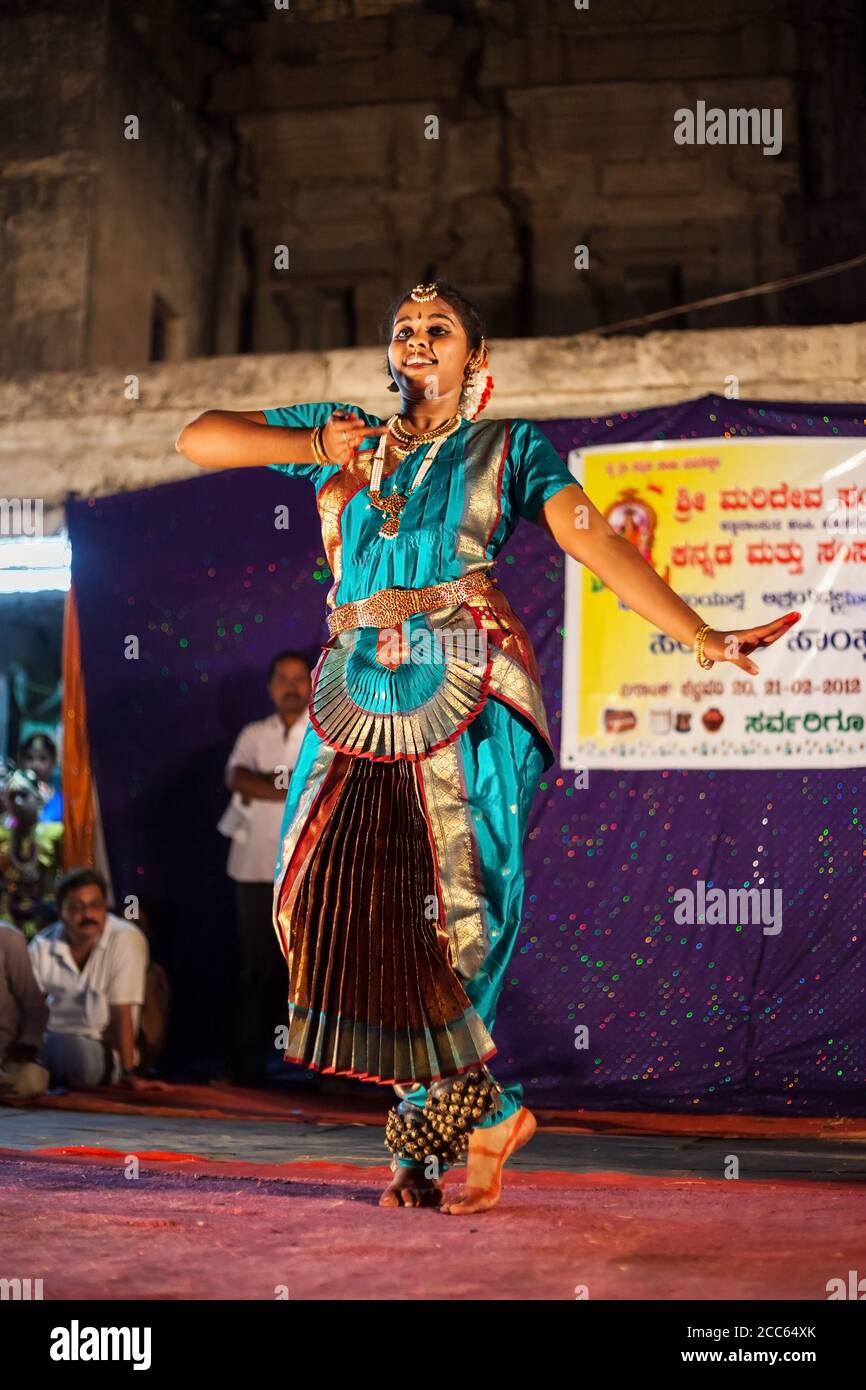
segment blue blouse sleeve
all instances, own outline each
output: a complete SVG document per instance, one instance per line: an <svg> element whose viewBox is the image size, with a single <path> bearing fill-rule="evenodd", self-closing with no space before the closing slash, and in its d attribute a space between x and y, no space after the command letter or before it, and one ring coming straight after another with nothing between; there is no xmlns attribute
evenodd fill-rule
<svg viewBox="0 0 866 1390"><path fill-rule="evenodd" d="M355 411L363 418L369 420L368 416L356 406L342 403L329 402L303 403L263 410L266 423L273 426L310 429L325 423L334 410ZM337 464L332 468L314 463L296 463L286 462L267 466L295 477L310 477L317 486L322 474L329 476L340 469Z"/></svg>
<svg viewBox="0 0 866 1390"><path fill-rule="evenodd" d="M581 485L545 434L533 421L526 419L512 420L509 456L512 465L511 482L511 496L513 505L522 517L536 523L543 504L563 488L570 485Z"/></svg>

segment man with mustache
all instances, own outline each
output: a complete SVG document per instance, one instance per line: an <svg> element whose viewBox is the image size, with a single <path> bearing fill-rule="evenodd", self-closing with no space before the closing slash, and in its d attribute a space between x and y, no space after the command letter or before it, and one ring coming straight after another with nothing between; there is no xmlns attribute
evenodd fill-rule
<svg viewBox="0 0 866 1390"><path fill-rule="evenodd" d="M136 1042L139 1017L144 1000L148 957L147 939L136 925L108 912L106 881L94 869L82 868L67 873L58 883L56 896L60 920L36 935L29 948L33 972L47 1000L49 1018L43 1044L43 1063L50 1070L52 1084L78 1089L114 1084L140 1089L150 1084L135 1073L139 1058Z"/></svg>

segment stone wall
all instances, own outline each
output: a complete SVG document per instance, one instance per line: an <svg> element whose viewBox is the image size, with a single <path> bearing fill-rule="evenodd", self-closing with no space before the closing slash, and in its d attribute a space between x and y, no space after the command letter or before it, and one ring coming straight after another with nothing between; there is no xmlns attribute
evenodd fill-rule
<svg viewBox="0 0 866 1390"><path fill-rule="evenodd" d="M104 0L28 0L27 6L5 6L0 17L0 202L5 227L0 275L0 375L149 359L155 306L159 304L165 339L162 354L167 360L237 350L243 281L234 141L200 120L165 86L121 7ZM125 139L123 128L129 115L139 119L138 139Z"/></svg>
<svg viewBox="0 0 866 1390"><path fill-rule="evenodd" d="M172 361L237 350L243 275L240 252L239 198L233 174L235 155L233 141L212 130L154 78L141 43L120 12L114 11L107 32L102 99L97 130L101 192L94 218L87 364L105 364L148 359L154 302L158 300L164 316L163 359ZM132 114L139 122L138 139L125 139L124 125Z"/></svg>
<svg viewBox="0 0 866 1390"><path fill-rule="evenodd" d="M87 323L93 207L98 197L99 163L91 139L98 112L105 43L104 3L58 5L33 2L28 5L5 6L0 14L0 373L73 368L86 362Z"/></svg>
<svg viewBox="0 0 866 1390"><path fill-rule="evenodd" d="M28 0L3 6L0 21L0 202L8 223L0 283L0 373L141 362L149 356L154 303L163 306L167 358L323 350L375 343L383 301L421 278L446 274L479 300L494 337L563 336L843 260L861 251L866 195L860 164L866 118L866 15L860 0L604 0L580 11L568 0L295 0L279 8L270 0ZM666 330L850 321L864 315L866 272L862 269L789 291L730 303L671 320ZM783 112L783 149L770 157L753 145L675 144L674 112L702 101L723 108L766 108ZM142 122L139 141L123 140L122 122L131 113ZM577 246L588 247L588 268L574 265ZM274 264L277 247L287 248L288 266Z"/></svg>
<svg viewBox="0 0 866 1390"><path fill-rule="evenodd" d="M866 196L855 162L866 115L863 12L859 0L804 6L793 0L727 0L723 6L684 0L605 0L581 12L564 0L496 0L496 4L339 3L268 8L266 21L249 31L249 53L213 77L209 111L230 118L250 153L256 192L246 211L254 246L256 291L253 345L260 352L374 343L378 300L434 272L455 280L480 301L492 331L503 336L567 334L811 269L858 253ZM851 320L866 295L863 269L798 290L728 304L671 322L671 329ZM752 145L675 144L674 112L700 101L711 107L781 110L784 145L774 156ZM273 267L277 245L290 251L289 268ZM589 268L575 268L575 246L588 247Z"/></svg>
<svg viewBox="0 0 866 1390"><path fill-rule="evenodd" d="M127 400L123 374L105 367L82 373L47 373L0 382L0 497L42 497L47 507L56 507L71 490L90 497L198 475L198 470L173 449L181 426L207 408L256 409L302 401L343 400L386 417L399 399L386 390L383 348L328 352L228 357L139 366L140 399ZM866 402L866 324L795 329L777 328L674 333L606 339L595 336L493 341L492 364L496 385L488 414L539 419L599 415L726 392L727 379L736 376L741 399ZM49 532L62 518L58 510L49 521Z"/></svg>

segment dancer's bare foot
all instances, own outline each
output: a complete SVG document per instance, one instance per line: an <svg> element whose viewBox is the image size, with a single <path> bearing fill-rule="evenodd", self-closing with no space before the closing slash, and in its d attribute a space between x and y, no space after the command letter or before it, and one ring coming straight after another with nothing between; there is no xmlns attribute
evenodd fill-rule
<svg viewBox="0 0 866 1390"><path fill-rule="evenodd" d="M496 1125L476 1128L470 1136L468 1150L467 1179L458 1201L441 1204L441 1211L450 1214L471 1214L487 1210L497 1203L501 1194L501 1175L504 1164L510 1155L529 1141L536 1130L536 1119L525 1106L512 1116Z"/></svg>
<svg viewBox="0 0 866 1390"><path fill-rule="evenodd" d="M380 1198L379 1205L387 1207L416 1206L436 1207L441 1204L444 1184L440 1181L425 1177L423 1169L399 1165L394 1172L394 1177Z"/></svg>

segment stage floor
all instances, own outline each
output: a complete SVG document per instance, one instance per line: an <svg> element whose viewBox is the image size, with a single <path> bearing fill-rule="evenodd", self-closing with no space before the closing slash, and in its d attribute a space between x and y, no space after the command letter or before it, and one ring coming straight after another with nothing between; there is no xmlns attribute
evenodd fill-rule
<svg viewBox="0 0 866 1390"><path fill-rule="evenodd" d="M306 1123L300 1119L280 1127L269 1121L163 1117L149 1114L107 1114L0 1107L0 1150L58 1151L107 1150L120 1155L149 1153L269 1166L316 1162L386 1168L389 1156L383 1146L381 1125L368 1123ZM539 1129L530 1144L510 1161L506 1172L548 1172L678 1178L721 1178L727 1154L737 1154L741 1180L798 1179L811 1182L866 1182L866 1143L834 1142L830 1140L718 1138L665 1135L567 1134Z"/></svg>
<svg viewBox="0 0 866 1390"><path fill-rule="evenodd" d="M379 1115L349 1110L339 1121L310 1122L316 1104L295 1107L290 1124L256 1114L270 1104L265 1095L246 1119L148 1113L126 1103L119 1114L71 1110L75 1097L63 1097L63 1106L0 1107L0 1269L42 1278L45 1298L273 1299L283 1285L292 1299L574 1299L584 1285L592 1299L826 1299L826 1282L862 1267L866 1245L866 1147L856 1126L853 1139L788 1136L731 1137L682 1133L610 1133L610 1118L594 1132L540 1132L507 1167L504 1197L496 1210L474 1217L451 1217L432 1210L380 1210L376 1201L389 1176ZM739 1159L739 1180L721 1177L730 1154ZM139 1159L139 1177L128 1177L130 1155ZM658 1117L662 1132L672 1117Z"/></svg>

